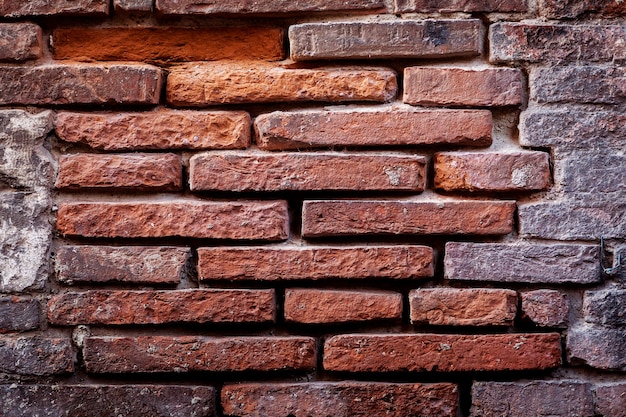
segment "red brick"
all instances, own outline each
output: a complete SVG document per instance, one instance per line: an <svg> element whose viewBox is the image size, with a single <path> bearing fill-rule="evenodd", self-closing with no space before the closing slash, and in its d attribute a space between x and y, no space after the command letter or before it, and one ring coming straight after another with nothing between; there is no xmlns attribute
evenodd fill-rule
<svg viewBox="0 0 626 417"><path fill-rule="evenodd" d="M174 191L182 189L182 164L179 156L172 154L140 154L136 153L112 155L90 154L62 155L59 159L59 170L55 187L59 189L104 188L125 188L139 190L153 190Z"/></svg>
<svg viewBox="0 0 626 417"><path fill-rule="evenodd" d="M394 13L424 13L441 12L445 13L454 12L523 12L527 10L527 0L440 0L436 1L428 0L394 0Z"/></svg>
<svg viewBox="0 0 626 417"><path fill-rule="evenodd" d="M283 201L265 201L205 202L193 200L180 200L169 202L139 203L69 203L61 204L58 211L57 228L64 235L92 237L161 237L176 236L198 238L255 240L283 240L288 237L287 216L287 204Z"/></svg>
<svg viewBox="0 0 626 417"><path fill-rule="evenodd" d="M544 152L498 152L480 153L458 152L435 153L434 161L435 177L434 182L435 188L450 191L527 191L547 189L550 185L550 171L549 154Z"/></svg>
<svg viewBox="0 0 626 417"><path fill-rule="evenodd" d="M0 337L0 372L5 373L23 375L33 375L40 376L69 373L74 371L74 353L69 339L33 337Z"/></svg>
<svg viewBox="0 0 626 417"><path fill-rule="evenodd" d="M402 371L419 372L486 371L514 371L548 369L561 365L561 351L560 336L557 332L547 334L506 334L472 335L418 334L392 335L388 334L363 334L341 335L332 337L325 342L323 363L325 370L355 372L377 372Z"/></svg>
<svg viewBox="0 0 626 417"><path fill-rule="evenodd" d="M433 276L433 252L430 247L420 246L364 246L360 247L294 246L282 246L278 247L218 247L198 249L198 272L201 280L260 280L264 281L309 279L314 280L328 278L352 279L373 278L414 279Z"/></svg>
<svg viewBox="0 0 626 417"><path fill-rule="evenodd" d="M563 327L568 323L569 307L569 303L566 295L558 291L554 290L542 289L520 293L522 317L529 320L536 325L542 327Z"/></svg>
<svg viewBox="0 0 626 417"><path fill-rule="evenodd" d="M55 29L52 40L55 59L117 61L207 61L228 59L243 60L281 60L284 55L283 39L284 31L279 28L247 27L234 27L194 28L178 28L166 27L152 28L126 27L104 28L83 28L79 27Z"/></svg>
<svg viewBox="0 0 626 417"><path fill-rule="evenodd" d="M269 64L255 62L246 64L236 63L197 63L170 68L167 84L167 102L176 106L200 106L233 103L322 101L327 102L371 101L383 102L392 100L396 96L397 88L395 72L389 69L377 68L339 68L291 69Z"/></svg>
<svg viewBox="0 0 626 417"><path fill-rule="evenodd" d="M423 235L438 234L469 234L486 235L509 234L513 229L513 216L515 209L515 203L510 201L501 201L407 200L403 201L377 200L359 200L325 201L305 201L303 207L302 233L304 237L315 237L349 235L404 235L419 234Z"/></svg>
<svg viewBox="0 0 626 417"><path fill-rule="evenodd" d="M595 389L596 409L596 415L600 415L609 417L626 417L626 383L622 382L618 383L603 384Z"/></svg>
<svg viewBox="0 0 626 417"><path fill-rule="evenodd" d="M209 0L156 0L156 9L161 13L167 15L218 15L279 14L303 12L309 13L314 12L344 11L367 11L372 12L385 10L385 0L276 0L259 2L247 0L232 0L220 2Z"/></svg>
<svg viewBox="0 0 626 417"><path fill-rule="evenodd" d="M393 292L325 290L317 289L287 289L285 293L284 308L285 320L289 322L314 324L352 322L402 318L402 294Z"/></svg>
<svg viewBox="0 0 626 417"><path fill-rule="evenodd" d="M429 145L450 144L469 146L486 146L490 144L493 124L491 112L484 110L419 110L395 105L389 108L378 107L340 110L309 110L271 113L258 116L255 120L254 125L257 135L257 145L263 150L280 150L343 146ZM390 136L389 131L395 132Z"/></svg>
<svg viewBox="0 0 626 417"><path fill-rule="evenodd" d="M250 117L248 113L240 111L217 111L213 112L170 110L159 110L154 112L136 113L88 113L58 112L56 120L56 133L59 138L67 142L84 144L96 149L110 151L170 149L246 149L250 143Z"/></svg>
<svg viewBox="0 0 626 417"><path fill-rule="evenodd" d="M404 94L403 101L410 104L444 106L519 106L522 102L523 90L522 75L520 69L506 68L490 68L484 69L462 68L416 67L409 67L404 69Z"/></svg>
<svg viewBox="0 0 626 417"><path fill-rule="evenodd" d="M40 306L38 300L28 299L24 299L16 297L0 297L0 333L17 332L32 330L39 328L40 322Z"/></svg>
<svg viewBox="0 0 626 417"><path fill-rule="evenodd" d="M3 0L0 4L0 16L9 17L14 17L48 15L79 15L84 16L89 15L98 16L107 15L109 12L109 0L30 0L26 1L22 0Z"/></svg>
<svg viewBox="0 0 626 417"><path fill-rule="evenodd" d="M26 23L0 23L0 61L23 61L31 59L36 59L42 57L42 32L40 27L34 24Z"/></svg>
<svg viewBox="0 0 626 417"><path fill-rule="evenodd" d="M156 324L184 322L207 323L273 322L275 318L275 301L274 290L232 290L212 289L206 290L151 291L91 291L76 293L66 293L52 297L48 304L48 320L53 324L68 326L82 324L107 325Z"/></svg>
<svg viewBox="0 0 626 417"><path fill-rule="evenodd" d="M84 104L105 104L109 105L122 104L158 104L162 81L162 73L160 69L149 65L129 64L48 64L34 67L14 66L0 67L0 84L5 87L0 98L0 104L49 105ZM22 88L26 84L30 88Z"/></svg>
<svg viewBox="0 0 626 417"><path fill-rule="evenodd" d="M337 22L307 23L290 26L289 35L291 58L296 61L327 59L392 58L432 58L456 56L472 56L481 54L481 22L475 18L464 20L406 20L363 22Z"/></svg>
<svg viewBox="0 0 626 417"><path fill-rule="evenodd" d="M264 154L234 153L215 152L194 155L190 160L190 190L235 191L313 191L317 190L380 191L423 191L425 187L425 157L387 154L287 153L270 155Z"/></svg>
<svg viewBox="0 0 626 417"><path fill-rule="evenodd" d="M190 248L131 246L126 247L94 246L62 246L57 249L55 263L55 267L58 280L66 284L83 283L107 283L112 282L135 283L170 284L178 284L185 272L185 268L190 255Z"/></svg>
<svg viewBox="0 0 626 417"><path fill-rule="evenodd" d="M84 340L84 349L83 354L87 371L91 373L122 373L185 372L200 371L223 372L297 370L301 371L314 369L316 365L316 346L315 339L310 337L226 337L220 338L196 336L142 336L138 337L89 337Z"/></svg>
<svg viewBox="0 0 626 417"><path fill-rule="evenodd" d="M114 0L114 10L121 13L128 12L148 12L152 11L153 7L153 0Z"/></svg>
<svg viewBox="0 0 626 417"><path fill-rule="evenodd" d="M618 0L543 0L539 0L538 5L540 15L551 19L574 18L591 14L595 14L607 17L618 17L626 15L626 4Z"/></svg>
<svg viewBox="0 0 626 417"><path fill-rule="evenodd" d="M458 405L458 390L456 385L447 383L428 384L406 383L348 382L328 382L285 384L262 384L258 383L226 384L222 390L221 401L225 414L246 417L272 416L277 417L346 417L371 416L404 417L409 415L451 417L456 416Z"/></svg>
<svg viewBox="0 0 626 417"><path fill-rule="evenodd" d="M412 290L409 295L411 323L424 323L432 325L472 326L512 325L517 311L517 293L511 290L499 289L465 289L442 288Z"/></svg>

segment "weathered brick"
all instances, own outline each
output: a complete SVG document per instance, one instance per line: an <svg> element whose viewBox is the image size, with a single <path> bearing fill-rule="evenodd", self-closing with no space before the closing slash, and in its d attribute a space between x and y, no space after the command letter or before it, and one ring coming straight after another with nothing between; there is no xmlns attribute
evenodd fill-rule
<svg viewBox="0 0 626 417"><path fill-rule="evenodd" d="M161 291L91 291L76 293L66 293L52 297L48 304L48 319L52 324L63 325L93 324L114 325L141 324L155 324L185 322L203 323L272 322L275 318L275 301L274 290L231 290L221 289L195 290Z"/></svg>
<svg viewBox="0 0 626 417"><path fill-rule="evenodd" d="M561 365L561 351L560 336L557 332L548 334L506 334L472 335L416 334L395 335L385 334L361 334L341 335L332 337L325 342L323 365L326 370L353 372L384 372L405 371L413 372L490 371L532 370L553 368Z"/></svg>
<svg viewBox="0 0 626 417"><path fill-rule="evenodd" d="M471 417L520 416L581 417L594 417L593 397L590 384L571 380L538 380L525 382L474 382L472 389L472 404Z"/></svg>
<svg viewBox="0 0 626 417"><path fill-rule="evenodd" d="M566 66L558 67L538 68L530 72L530 98L540 103L558 103L567 102L613 104L620 104L626 101L626 68L614 67L586 66L578 66L574 67Z"/></svg>
<svg viewBox="0 0 626 417"><path fill-rule="evenodd" d="M393 235L416 234L469 234L488 235L507 234L512 231L515 202L499 201L407 200L403 201L367 200L322 201L305 201L303 207L302 231L303 237L314 237L348 235Z"/></svg>
<svg viewBox="0 0 626 417"><path fill-rule="evenodd" d="M616 17L626 15L626 4L618 0L594 0L590 1L570 0L540 0L538 6L540 15L545 17L554 19L571 18L576 18L582 15L586 15L590 13L608 17Z"/></svg>
<svg viewBox="0 0 626 417"><path fill-rule="evenodd" d="M171 284L179 283L190 255L190 248L131 246L126 247L90 246L62 246L57 249L55 267L58 280L66 284L83 283L107 283L112 282L135 283Z"/></svg>
<svg viewBox="0 0 626 417"><path fill-rule="evenodd" d="M595 390L596 408L596 414L608 417L626 417L626 383L615 383L613 384L609 384L597 386Z"/></svg>
<svg viewBox="0 0 626 417"><path fill-rule="evenodd" d="M167 82L167 102L176 106L201 106L230 103L323 101L328 102L371 101L383 102L392 100L396 96L397 88L395 72L388 69L378 68L334 68L294 69L256 62L245 65L240 63L196 63L171 68Z"/></svg>
<svg viewBox="0 0 626 417"><path fill-rule="evenodd" d="M9 298L0 298L0 333L15 332L32 330L38 328L40 324L40 306L38 301L30 299L22 299L15 297Z"/></svg>
<svg viewBox="0 0 626 417"><path fill-rule="evenodd" d="M154 66L134 64L48 64L34 67L12 66L0 67L0 84L5 86L0 97L0 104L49 105L80 104L155 104L159 102L162 79L162 71ZM23 88L24 84L31 87Z"/></svg>
<svg viewBox="0 0 626 417"><path fill-rule="evenodd" d="M398 293L385 291L354 291L310 289L289 289L285 290L284 308L285 320L289 322L314 324L352 322L402 318L402 295Z"/></svg>
<svg viewBox="0 0 626 417"><path fill-rule="evenodd" d="M318 12L341 11L368 11L372 12L385 10L385 0L276 0L259 2L247 0L230 0L226 2L217 2L210 0L156 0L156 9L161 13L167 15L225 15L234 14L238 15L257 14L279 14L303 12Z"/></svg>
<svg viewBox="0 0 626 417"><path fill-rule="evenodd" d="M389 108L378 107L340 110L308 110L284 112L280 111L261 115L256 118L254 124L257 135L256 142L262 150L282 150L342 146L430 145L443 144L452 144L468 146L485 146L490 144L493 125L491 112L484 110L419 110L395 105Z"/></svg>
<svg viewBox="0 0 626 417"><path fill-rule="evenodd" d="M3 411L3 417L21 417L25 415L41 417L54 417L63 415L69 417L94 416L107 417L128 416L181 417L195 416L200 417L213 416L215 411L215 388L207 386L146 385L8 385L0 385L0 407Z"/></svg>
<svg viewBox="0 0 626 417"><path fill-rule="evenodd" d="M566 341L568 358L569 362L576 365L582 363L594 368L612 370L626 371L626 345L623 340L626 340L626 327L616 328L603 327L592 325L582 325L569 328Z"/></svg>
<svg viewBox="0 0 626 417"><path fill-rule="evenodd" d="M386 154L328 153L286 153L270 155L262 154L213 152L194 155L189 161L190 177L189 181L191 190L233 191L313 191L317 190L380 191L423 191L425 187L425 173L426 158L418 156Z"/></svg>
<svg viewBox="0 0 626 417"><path fill-rule="evenodd" d="M0 61L23 61L31 59L36 59L42 56L42 32L40 27L34 24L28 23L0 23Z"/></svg>
<svg viewBox="0 0 626 417"><path fill-rule="evenodd" d="M113 4L115 12L148 12L152 11L153 7L153 0L114 0Z"/></svg>
<svg viewBox="0 0 626 417"><path fill-rule="evenodd" d="M626 28L619 25L571 25L557 24L504 22L491 25L489 33L490 57L490 62L506 62L517 61L540 62L545 63L554 61L563 62L578 62L582 61L601 62L609 62L626 58L624 51L624 44L626 40Z"/></svg>
<svg viewBox="0 0 626 417"><path fill-rule="evenodd" d="M288 236L288 218L286 201L254 201L208 202L189 200L180 200L171 202L135 203L65 203L60 205L57 218L57 228L63 235L94 237L160 237L175 236L199 238L257 240L285 240Z"/></svg>
<svg viewBox="0 0 626 417"><path fill-rule="evenodd" d="M198 249L198 272L201 280L225 279L230 280L285 280L337 278L351 279L370 278L412 279L434 276L433 249L425 246L364 246L360 247L294 246L281 246L279 247L215 247Z"/></svg>
<svg viewBox="0 0 626 417"><path fill-rule="evenodd" d="M277 417L351 417L374 416L401 417L410 415L451 417L455 416L458 405L458 390L456 385L447 383L428 384L408 383L348 382L326 382L286 384L265 384L253 383L224 385L221 396L221 401L225 414L246 417L272 416Z"/></svg>
<svg viewBox="0 0 626 417"><path fill-rule="evenodd" d="M107 15L109 12L109 0L30 0L26 1L20 0L3 0L0 4L0 16L7 17L13 17L49 15L79 15L84 16L88 15L99 16Z"/></svg>
<svg viewBox="0 0 626 417"><path fill-rule="evenodd" d="M74 353L69 339L62 339L35 337L0 337L0 372L24 375L36 375L41 376L66 373L74 371Z"/></svg>
<svg viewBox="0 0 626 417"><path fill-rule="evenodd" d="M516 315L517 307L517 295L515 291L500 289L466 289L444 288L412 290L409 295L411 323L424 323L432 325L471 326L511 325Z"/></svg>
<svg viewBox="0 0 626 417"><path fill-rule="evenodd" d="M152 28L126 27L106 28L85 28L77 27L56 29L53 33L52 40L55 59L68 59L112 61L207 61L228 59L241 60L281 60L284 55L283 39L284 31L280 28L246 27L226 27L202 28L182 28L166 27Z"/></svg>
<svg viewBox="0 0 626 417"><path fill-rule="evenodd" d="M549 154L544 152L498 152L480 153L458 152L435 153L434 160L435 177L434 182L435 188L451 191L523 191L542 190L548 188L550 184L550 171Z"/></svg>
<svg viewBox="0 0 626 417"><path fill-rule="evenodd" d="M563 151L557 150L553 151L554 169L554 178L556 183L567 193L585 192L602 194L603 193L618 193L623 192L626 181L626 155L623 151L617 150L610 151L604 150L599 152L594 149Z"/></svg>
<svg viewBox="0 0 626 417"><path fill-rule="evenodd" d="M221 338L194 336L169 337L165 336L143 336L134 338L128 337L89 337L85 339L83 353L87 371L91 373L135 373L208 371L212 372L300 370L312 370L316 367L315 339L310 337L225 337Z"/></svg>
<svg viewBox="0 0 626 417"><path fill-rule="evenodd" d="M618 326L626 327L626 290L617 288L609 288L604 290L592 291L586 291L584 296L583 309L584 319L586 322L612 326Z"/></svg>
<svg viewBox="0 0 626 417"><path fill-rule="evenodd" d="M527 0L482 0L478 1L474 0L440 0L436 1L430 0L394 0L394 13L410 13L415 12L422 13L441 12L445 13L450 12L522 12L527 10Z"/></svg>
<svg viewBox="0 0 626 417"><path fill-rule="evenodd" d="M351 21L345 22L306 23L290 26L289 31L291 58L296 61L327 59L390 58L429 58L459 56L472 56L481 54L481 22L475 18L464 20L409 20L358 22Z"/></svg>
<svg viewBox="0 0 626 417"><path fill-rule="evenodd" d="M542 283L571 283L584 284L597 282L601 281L599 262L599 251L597 246L591 245L569 244L546 244L535 242L524 242L516 244L482 243L470 243L450 242L446 244L444 265L446 278L455 280L511 282Z"/></svg>
<svg viewBox="0 0 626 417"><path fill-rule="evenodd" d="M536 325L542 327L563 327L568 323L569 307L568 297L564 294L555 290L539 289L541 290L527 291L520 293L522 318L529 320Z"/></svg>
<svg viewBox="0 0 626 417"><path fill-rule="evenodd" d="M471 68L407 67L404 71L404 90L403 101L410 104L444 106L517 106L521 104L523 95L522 74L519 69L507 68L497 68L475 69Z"/></svg>
<svg viewBox="0 0 626 417"><path fill-rule="evenodd" d="M95 149L110 151L138 150L173 149L246 149L250 143L250 117L248 113L240 111L217 111L213 112L170 110L159 110L154 112L136 113L88 113L58 112L56 120L56 133L59 138L67 142L85 144Z"/></svg>

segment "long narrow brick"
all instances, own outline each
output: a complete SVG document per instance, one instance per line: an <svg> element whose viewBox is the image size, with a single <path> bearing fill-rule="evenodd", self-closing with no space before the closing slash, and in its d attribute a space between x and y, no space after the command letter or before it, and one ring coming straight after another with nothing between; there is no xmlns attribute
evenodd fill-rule
<svg viewBox="0 0 626 417"><path fill-rule="evenodd" d="M167 102L175 106L201 106L232 103L249 103L318 101L327 102L371 101L381 102L390 101L396 96L397 88L395 72L389 69L379 68L336 68L292 69L256 62L245 65L240 63L195 63L171 68L167 82Z"/></svg>
<svg viewBox="0 0 626 417"><path fill-rule="evenodd" d="M42 32L40 27L34 24L28 23L0 23L0 61L23 61L32 59L36 59L42 56Z"/></svg>
<svg viewBox="0 0 626 417"><path fill-rule="evenodd" d="M402 316L402 295L398 293L385 291L354 291L310 289L289 289L285 290L284 307L285 321L290 322L312 324L323 324L391 319L401 320Z"/></svg>
<svg viewBox="0 0 626 417"><path fill-rule="evenodd" d="M427 0L394 0L394 13L425 13L440 12L444 13L455 12L522 12L527 10L527 0L441 0L437 1Z"/></svg>
<svg viewBox="0 0 626 417"><path fill-rule="evenodd" d="M626 15L626 4L618 0L598 0L590 1L568 0L540 0L538 3L538 10L541 16L552 19L575 18L584 15L593 14L606 17L622 17Z"/></svg>
<svg viewBox="0 0 626 417"><path fill-rule="evenodd" d="M113 4L115 12L122 13L147 12L153 11L153 0L114 0Z"/></svg>
<svg viewBox="0 0 626 417"><path fill-rule="evenodd" d="M84 28L80 27L56 29L53 33L52 40L54 56L57 59L90 59L104 61L201 61L224 60L280 60L285 56L283 43L284 33L281 28L247 27L230 26L232 27L194 28L175 28L171 27L159 28L120 27L112 28Z"/></svg>
<svg viewBox="0 0 626 417"><path fill-rule="evenodd" d="M395 106L390 108L376 108L333 110L308 110L284 112L280 111L261 115L255 119L254 126L257 134L256 143L262 150L283 150L343 146L429 145L450 144L469 146L486 146L490 144L493 125L491 112L484 110L416 110L402 106Z"/></svg>
<svg viewBox="0 0 626 417"><path fill-rule="evenodd" d="M626 101L626 68L614 66L610 67L592 66L583 66L571 67L560 67L538 68L530 72L531 99L541 103L556 103L569 102L603 104L620 104Z"/></svg>
<svg viewBox="0 0 626 417"><path fill-rule="evenodd" d="M107 283L111 282L130 283L175 284L179 283L184 273L187 262L191 255L189 248L132 246L123 247L99 246L60 246L56 252L55 267L57 279L65 284L86 283Z"/></svg>
<svg viewBox="0 0 626 417"><path fill-rule="evenodd" d="M67 142L84 144L96 149L109 151L177 149L246 149L250 143L250 117L248 113L240 111L216 111L212 112L173 110L159 110L154 112L136 113L87 113L61 112L57 114L55 129L58 137Z"/></svg>
<svg viewBox="0 0 626 417"><path fill-rule="evenodd" d="M397 235L426 234L467 234L488 235L507 234L512 231L515 203L510 201L455 201L451 200L431 201L410 200L402 201L374 200L357 200L325 201L305 201L303 207L302 231L303 237L315 237L349 235Z"/></svg>
<svg viewBox="0 0 626 417"><path fill-rule="evenodd" d="M81 64L49 64L35 67L13 66L0 67L0 84L4 86L0 100L0 104L49 105L84 104L145 104L155 104L159 102L162 80L162 71L154 66L134 64ZM22 88L25 84L33 88Z"/></svg>
<svg viewBox="0 0 626 417"><path fill-rule="evenodd" d="M403 101L410 104L444 106L517 106L521 104L523 95L522 74L519 69L507 68L495 68L479 69L465 68L407 67L404 71L404 92Z"/></svg>
<svg viewBox="0 0 626 417"><path fill-rule="evenodd" d="M272 416L277 417L349 417L372 416L403 417L408 416L429 416L452 417L456 415L459 400L457 385L446 383L426 384L408 383L348 382L328 382L285 384L264 384L258 383L228 384L222 389L221 402L225 414L246 417Z"/></svg>
<svg viewBox="0 0 626 417"><path fill-rule="evenodd" d="M334 336L325 342L323 365L326 370L349 372L419 372L486 371L513 371L546 369L558 367L561 363L561 349L560 336L557 332L547 334L502 334L480 335L414 334L399 335L383 334L353 334Z"/></svg>
<svg viewBox="0 0 626 417"><path fill-rule="evenodd" d="M182 189L182 163L179 156L172 154L135 154L104 155L98 154L86 154L64 155L59 158L59 169L55 187L59 189L107 188L122 188L138 190L151 190L174 191Z"/></svg>
<svg viewBox="0 0 626 417"><path fill-rule="evenodd" d="M258 201L206 202L191 200L181 200L170 202L138 203L66 203L60 205L57 218L57 229L64 235L92 237L161 237L176 236L198 238L250 240L283 240L288 237L287 216L287 204L283 201Z"/></svg>
<svg viewBox="0 0 626 417"><path fill-rule="evenodd" d="M544 190L550 186L550 169L549 154L545 152L498 152L480 153L458 152L435 153L434 160L435 177L434 182L435 188L450 191L523 191Z"/></svg>
<svg viewBox="0 0 626 417"><path fill-rule="evenodd" d="M279 247L215 247L198 249L198 271L200 280L244 280L279 281L305 279L313 280L329 278L352 279L374 278L413 279L434 276L433 249L425 246L386 246L336 247L314 246L299 247L289 246Z"/></svg>
<svg viewBox="0 0 626 417"><path fill-rule="evenodd" d="M432 325L474 326L511 325L516 316L517 308L517 295L515 291L500 289L466 289L444 288L412 290L409 295L411 323L424 323Z"/></svg>
<svg viewBox="0 0 626 417"><path fill-rule="evenodd" d="M515 244L481 243L466 243L448 242L446 246L444 265L446 278L455 280L511 282L542 283L569 283L586 284L600 281L599 254L597 246L576 244L546 244L534 242Z"/></svg>
<svg viewBox="0 0 626 417"><path fill-rule="evenodd" d="M259 2L247 0L233 0L218 2L211 0L156 0L156 9L161 13L167 15L232 15L281 14L290 13L344 11L365 11L370 12L385 11L385 0L276 0Z"/></svg>
<svg viewBox="0 0 626 417"><path fill-rule="evenodd" d="M23 299L16 297L6 298L1 296L0 301L0 333L27 331L37 329L40 324L40 306L38 300L28 299Z"/></svg>
<svg viewBox="0 0 626 417"><path fill-rule="evenodd" d="M425 187L425 169L426 161L425 157L392 154L286 153L270 155L258 155L246 153L234 153L215 152L194 155L189 162L191 190L234 191L315 191L319 190L366 191L423 191Z"/></svg>
<svg viewBox="0 0 626 417"><path fill-rule="evenodd" d="M66 293L52 297L48 303L48 320L53 324L69 326L83 324L123 325L136 324L157 324L183 322L202 323L272 322L275 318L275 302L274 290L232 290L212 289L206 290L151 291L91 291L76 293Z"/></svg>
<svg viewBox="0 0 626 417"><path fill-rule="evenodd" d="M109 14L109 0L30 0L26 1L20 0L3 0L0 4L0 16L7 17L37 16L60 15L102 16Z"/></svg>
<svg viewBox="0 0 626 417"><path fill-rule="evenodd" d="M408 20L365 22L337 22L309 23L294 25L289 28L289 39L292 59L297 61L327 59L388 58L432 58L458 56L472 56L481 54L481 22L475 18L465 20Z"/></svg>
<svg viewBox="0 0 626 417"><path fill-rule="evenodd" d="M33 337L16 337L12 338L4 337L0 337L0 372L21 375L31 375L42 376L69 373L74 371L74 353L69 339Z"/></svg>
<svg viewBox="0 0 626 417"><path fill-rule="evenodd" d="M175 337L163 336L142 336L140 337L89 337L84 340L83 354L87 371L91 373L124 373L185 372L199 371L224 372L298 370L302 371L315 369L316 363L316 340L310 337L226 337L222 338L186 336Z"/></svg>

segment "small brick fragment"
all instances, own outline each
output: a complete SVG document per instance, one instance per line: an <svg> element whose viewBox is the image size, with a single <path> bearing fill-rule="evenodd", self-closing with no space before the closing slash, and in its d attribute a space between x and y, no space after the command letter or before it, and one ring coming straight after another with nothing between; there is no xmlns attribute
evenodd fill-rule
<svg viewBox="0 0 626 417"><path fill-rule="evenodd" d="M349 382L328 382L285 384L262 384L258 383L228 384L224 386L221 396L221 402L226 415L249 417L271 416L276 417L325 417L329 416L340 417L375 416L404 417L409 415L451 417L455 416L458 405L458 390L456 385L447 383L425 384L409 383Z"/></svg>
<svg viewBox="0 0 626 417"><path fill-rule="evenodd" d="M175 106L203 106L219 104L238 103L293 102L311 101L334 102L367 101L383 102L392 100L396 96L397 88L395 72L389 69L379 68L337 68L291 69L273 65L255 62L254 64L226 63L196 63L171 68L167 82L167 102Z"/></svg>
<svg viewBox="0 0 626 417"><path fill-rule="evenodd" d="M491 371L511 371L549 369L561 365L561 351L560 336L557 332L548 334L506 334L472 335L416 334L395 335L387 334L354 334L334 336L325 341L323 367L330 371L357 372L414 372Z"/></svg>
<svg viewBox="0 0 626 417"><path fill-rule="evenodd" d="M156 0L156 7L159 12L166 15L235 15L280 14L304 12L310 13L315 12L346 11L364 11L373 12L385 10L385 0L277 0L257 2L248 0L233 0L218 2L211 0Z"/></svg>
<svg viewBox="0 0 626 417"><path fill-rule="evenodd" d="M26 23L0 23L0 61L23 61L42 57L42 32L40 27L34 24Z"/></svg>
<svg viewBox="0 0 626 417"><path fill-rule="evenodd" d="M410 104L421 105L450 106L517 106L521 104L523 95L522 74L519 69L507 68L493 68L481 69L459 68L419 67L407 67L404 71L404 92L403 101Z"/></svg>
<svg viewBox="0 0 626 417"><path fill-rule="evenodd" d="M402 318L402 294L393 292L353 291L310 289L287 289L285 293L284 308L285 320L288 322L314 324L353 322L392 319L398 320Z"/></svg>
<svg viewBox="0 0 626 417"><path fill-rule="evenodd" d="M538 5L540 15L552 19L576 18L582 15L591 14L595 14L606 17L618 17L626 15L626 4L618 0L596 0L590 1L568 0L539 0Z"/></svg>
<svg viewBox="0 0 626 417"><path fill-rule="evenodd" d="M17 332L32 330L39 328L40 322L40 306L38 301L30 299L22 299L15 297L8 298L2 297L0 300L0 333Z"/></svg>
<svg viewBox="0 0 626 417"><path fill-rule="evenodd" d="M425 246L389 246L337 247L315 246L298 247L281 246L279 247L215 247L198 249L198 272L201 280L248 280L279 281L304 279L313 280L329 278L352 279L374 278L413 279L434 276L433 249Z"/></svg>
<svg viewBox="0 0 626 417"><path fill-rule="evenodd" d="M558 67L538 68L530 72L531 99L541 103L558 103L569 102L603 104L620 104L626 101L626 68L592 66Z"/></svg>
<svg viewBox="0 0 626 417"><path fill-rule="evenodd" d="M626 417L626 383L615 383L597 386L595 390L596 408L596 415L600 415L610 417Z"/></svg>
<svg viewBox="0 0 626 417"><path fill-rule="evenodd" d="M270 155L262 154L213 152L194 155L190 160L190 190L232 191L236 192L251 191L314 191L318 190L353 191L423 191L425 187L425 169L426 161L425 157L392 154L322 153L286 153Z"/></svg>
<svg viewBox="0 0 626 417"><path fill-rule="evenodd" d="M568 323L569 307L569 302L566 295L558 291L541 289L541 290L528 291L520 293L522 317L529 320L536 325L542 327L563 327Z"/></svg>
<svg viewBox="0 0 626 417"><path fill-rule="evenodd" d="M615 288L609 288L604 290L592 291L586 291L584 295L583 308L584 320L589 323L593 323L606 326L621 327L626 327L626 290Z"/></svg>
<svg viewBox="0 0 626 417"><path fill-rule="evenodd" d="M349 235L390 235L431 234L469 234L488 235L507 234L512 231L515 203L508 201L454 201L450 200L432 201L422 201L416 200L396 201L374 200L369 201L359 200L325 201L305 201L303 207L302 233L304 237L315 237Z"/></svg>
<svg viewBox="0 0 626 417"><path fill-rule="evenodd" d="M474 0L440 0L436 1L428 0L394 0L394 13L424 13L439 12L443 13L456 12L523 12L527 10L527 0L482 0L478 1Z"/></svg>
<svg viewBox="0 0 626 417"><path fill-rule="evenodd" d="M136 373L173 372L177 373L198 371L225 372L296 370L302 371L315 369L316 363L316 341L312 337L221 337L223 338L184 336L177 337L159 336L141 336L137 337L89 337L85 339L83 352L87 373Z"/></svg>
<svg viewBox="0 0 626 417"><path fill-rule="evenodd" d="M152 11L153 7L153 0L114 0L114 10L117 12L148 12Z"/></svg>
<svg viewBox="0 0 626 417"><path fill-rule="evenodd" d="M626 338L626 327L614 328L604 327L592 325L582 325L569 328L566 341L568 358L569 363L576 365L585 364L594 368L607 370L626 371L626 344L623 343Z"/></svg>
<svg viewBox="0 0 626 417"><path fill-rule="evenodd" d="M109 14L109 0L103 0L30 0L26 1L20 0L3 0L0 4L0 16L6 17L41 16L60 15L65 16L69 15L84 16L103 16Z"/></svg>
<svg viewBox="0 0 626 417"><path fill-rule="evenodd" d="M517 295L515 291L500 289L471 289L436 288L413 290L409 295L411 323L425 323L431 325L471 326L494 326L511 325L516 316L517 306Z"/></svg>
<svg viewBox="0 0 626 417"><path fill-rule="evenodd" d="M31 375L42 376L68 373L74 371L74 353L69 339L65 339L34 337L0 337L0 372L21 375Z"/></svg>
<svg viewBox="0 0 626 417"><path fill-rule="evenodd" d="M124 188L138 190L151 190L174 191L182 189L182 164L179 156L172 154L136 154L111 155L89 154L64 155L59 158L59 171L55 187L59 189L106 188Z"/></svg>

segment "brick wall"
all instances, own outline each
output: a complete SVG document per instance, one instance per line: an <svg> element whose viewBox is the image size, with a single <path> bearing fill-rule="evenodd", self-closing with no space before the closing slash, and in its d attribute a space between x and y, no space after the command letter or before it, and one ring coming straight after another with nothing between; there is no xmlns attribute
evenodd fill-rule
<svg viewBox="0 0 626 417"><path fill-rule="evenodd" d="M626 2L619 0L438 0L113 0L0 0L0 416L485 416L626 416L626 52Z"/></svg>

